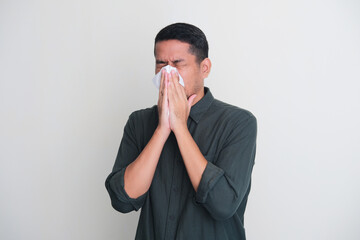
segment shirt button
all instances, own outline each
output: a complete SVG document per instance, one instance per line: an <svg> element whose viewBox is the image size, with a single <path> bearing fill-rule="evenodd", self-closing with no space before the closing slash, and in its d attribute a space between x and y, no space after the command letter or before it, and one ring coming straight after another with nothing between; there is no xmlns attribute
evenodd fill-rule
<svg viewBox="0 0 360 240"><path fill-rule="evenodd" d="M174 187L173 190L175 193L178 192L178 188L176 187Z"/></svg>
<svg viewBox="0 0 360 240"><path fill-rule="evenodd" d="M173 221L175 218L173 215L170 215L169 218L169 220Z"/></svg>

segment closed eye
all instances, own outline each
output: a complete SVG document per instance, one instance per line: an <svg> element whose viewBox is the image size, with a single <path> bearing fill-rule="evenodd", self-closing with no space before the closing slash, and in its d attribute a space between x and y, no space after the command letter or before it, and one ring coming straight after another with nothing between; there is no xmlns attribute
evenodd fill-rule
<svg viewBox="0 0 360 240"><path fill-rule="evenodd" d="M167 63L168 62L165 62L160 60L156 60L156 64L163 65Z"/></svg>
<svg viewBox="0 0 360 240"><path fill-rule="evenodd" d="M185 61L183 60L185 59L180 59L173 61L173 63L174 65L178 64Z"/></svg>

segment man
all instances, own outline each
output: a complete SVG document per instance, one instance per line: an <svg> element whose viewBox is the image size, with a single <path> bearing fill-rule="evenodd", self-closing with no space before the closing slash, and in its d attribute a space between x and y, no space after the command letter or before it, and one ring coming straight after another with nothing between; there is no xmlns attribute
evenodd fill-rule
<svg viewBox="0 0 360 240"><path fill-rule="evenodd" d="M166 27L159 32L155 39L156 73L167 64L179 70L169 73L162 71L158 104L150 108L133 112L128 119L113 170L106 180L106 187L109 193L113 207L119 211L125 213L142 208L135 239L157 240L162 239L204 239L208 240L245 239L244 220L244 213L250 188L251 174L255 156L257 124L256 119L250 112L214 99L209 89L204 86L204 79L210 74L211 62L208 56L208 44L204 34L198 27L180 22ZM185 88L179 82L179 75L183 78Z"/></svg>

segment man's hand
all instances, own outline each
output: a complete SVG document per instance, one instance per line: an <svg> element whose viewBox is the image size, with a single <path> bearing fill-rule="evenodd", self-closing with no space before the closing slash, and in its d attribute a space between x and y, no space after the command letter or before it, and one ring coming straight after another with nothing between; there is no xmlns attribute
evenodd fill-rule
<svg viewBox="0 0 360 240"><path fill-rule="evenodd" d="M189 116L191 107L194 100L196 96L195 94L191 95L187 100L184 87L180 85L179 80L179 76L177 72L171 70L170 74L166 73L168 81L167 90L169 105L168 107L170 111L170 126L171 130L175 133L176 131L181 130L187 129L187 120Z"/></svg>
<svg viewBox="0 0 360 240"><path fill-rule="evenodd" d="M194 94L187 99L184 87L182 87L178 81L179 79L177 72L172 71L169 77L168 92L169 105L170 113L170 129L174 132L179 148L181 154L188 174L195 191L197 191L199 185L201 180L202 175L207 165L207 161L202 154L187 128L187 120L189 116L191 107L196 95Z"/></svg>
<svg viewBox="0 0 360 240"><path fill-rule="evenodd" d="M159 91L158 106L159 121L158 125L158 129L166 135L168 136L171 132L169 118L169 111L168 90L168 76L165 70L160 70L162 71L160 85Z"/></svg>
<svg viewBox="0 0 360 240"><path fill-rule="evenodd" d="M154 175L162 150L167 139L171 131L170 127L169 118L169 109L167 89L167 77L162 71L162 75L160 84L158 104L159 120L158 126L150 140L137 158L130 164L126 168L124 176L124 188L127 194L132 198L137 198L147 192L151 185Z"/></svg>

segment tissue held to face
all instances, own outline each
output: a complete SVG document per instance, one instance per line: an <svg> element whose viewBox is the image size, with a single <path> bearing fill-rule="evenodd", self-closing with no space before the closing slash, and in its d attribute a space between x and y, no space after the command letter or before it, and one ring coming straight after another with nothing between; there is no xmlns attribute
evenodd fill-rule
<svg viewBox="0 0 360 240"><path fill-rule="evenodd" d="M155 86L156 86L158 90L160 87L161 78L163 70L164 70L168 73L172 73L170 72L173 71L178 72L176 68L169 65L166 66L162 68L161 69L155 76L153 79L153 82ZM179 78L179 82L183 87L185 86L182 78L180 74L178 74Z"/></svg>
<svg viewBox="0 0 360 240"><path fill-rule="evenodd" d="M185 91L187 98L194 94L201 98L204 93L204 76L201 71L200 66L202 65L197 62L196 56L190 53L189 50L190 45L187 43L181 42L177 40L168 40L162 41L156 43L155 47L156 69L156 75L164 66L169 65L176 68L183 79L185 87Z"/></svg>

